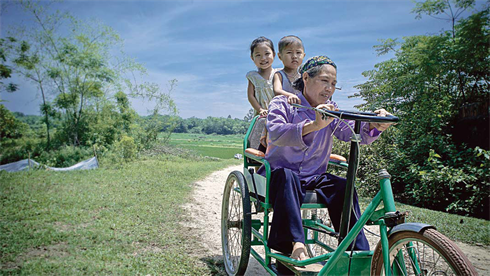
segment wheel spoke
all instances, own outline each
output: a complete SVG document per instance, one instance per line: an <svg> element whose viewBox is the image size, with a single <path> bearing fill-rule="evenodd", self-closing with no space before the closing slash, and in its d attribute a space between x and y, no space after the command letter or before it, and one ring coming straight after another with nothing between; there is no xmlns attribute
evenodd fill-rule
<svg viewBox="0 0 490 276"><path fill-rule="evenodd" d="M406 275L431 275L435 276L444 275L455 275L452 270L451 267L439 252L425 242L421 241L412 241L408 240L395 247L400 249L398 249L391 252L390 257L392 264L392 272L402 273L406 270ZM401 263L397 257L397 252L403 252L403 263ZM419 274L417 271L417 266L420 270ZM409 245L411 241L412 245ZM394 269L396 267L398 271Z"/></svg>
<svg viewBox="0 0 490 276"><path fill-rule="evenodd" d="M222 240L224 263L227 274L232 275L241 275L245 272L248 262L250 251L251 222L250 217L246 218L245 213L250 211L250 203L243 175L240 172L236 171L229 174L223 195L222 212ZM241 192L245 193L243 198Z"/></svg>

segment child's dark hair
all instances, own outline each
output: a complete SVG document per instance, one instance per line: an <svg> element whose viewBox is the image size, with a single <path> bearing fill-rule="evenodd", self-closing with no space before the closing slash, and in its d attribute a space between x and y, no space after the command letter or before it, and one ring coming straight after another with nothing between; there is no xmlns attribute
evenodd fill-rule
<svg viewBox="0 0 490 276"><path fill-rule="evenodd" d="M275 56L275 52L273 42L269 39L263 36L261 36L253 40L253 41L250 46L251 55L253 55L254 50L260 43L264 43L271 48L272 51Z"/></svg>
<svg viewBox="0 0 490 276"><path fill-rule="evenodd" d="M304 49L304 46L301 39L298 37L294 35L289 35L282 38L281 39L278 44L279 53L281 53L284 48L292 44L297 43Z"/></svg>

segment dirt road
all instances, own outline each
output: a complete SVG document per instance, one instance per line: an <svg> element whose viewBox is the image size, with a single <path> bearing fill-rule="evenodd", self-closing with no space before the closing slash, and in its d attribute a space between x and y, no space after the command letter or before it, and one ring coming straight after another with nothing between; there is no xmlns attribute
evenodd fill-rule
<svg viewBox="0 0 490 276"><path fill-rule="evenodd" d="M185 205L185 208L190 217L186 223L186 225L198 239L198 250L194 252L200 259L214 259L218 261L222 259L220 223L222 194L225 183L229 173L235 170L242 171L242 166L233 166L214 172L201 181L195 183L195 187L193 195L193 201ZM490 246L474 246L457 242L457 244L468 257L481 275L490 275ZM257 262L253 257L250 257L250 261L245 275L269 275ZM377 239L366 232L372 246L377 243Z"/></svg>

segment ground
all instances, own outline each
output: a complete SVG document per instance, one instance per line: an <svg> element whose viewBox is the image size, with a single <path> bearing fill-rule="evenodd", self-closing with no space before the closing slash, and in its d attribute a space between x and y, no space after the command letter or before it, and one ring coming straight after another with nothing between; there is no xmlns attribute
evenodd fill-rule
<svg viewBox="0 0 490 276"><path fill-rule="evenodd" d="M211 174L201 181L196 182L193 194L193 200L184 206L190 218L185 222L192 236L197 237L198 250L193 253L202 260L208 262L211 260L218 262L222 260L221 237L221 207L222 195L225 183L229 173L235 170L242 171L242 165L229 167ZM490 270L488 265L490 262L490 246L477 246L456 242L476 268L480 275L490 275ZM269 275L258 263L253 257L250 257L250 261L245 275ZM366 233L373 250L378 238Z"/></svg>

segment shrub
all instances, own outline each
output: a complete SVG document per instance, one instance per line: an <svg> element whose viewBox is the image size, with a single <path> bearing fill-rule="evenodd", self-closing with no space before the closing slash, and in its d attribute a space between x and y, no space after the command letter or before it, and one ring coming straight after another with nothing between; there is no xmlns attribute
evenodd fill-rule
<svg viewBox="0 0 490 276"><path fill-rule="evenodd" d="M136 157L137 151L137 147L135 143L134 138L129 136L123 135L121 139L117 142L115 146L115 150L123 160L127 162L132 160Z"/></svg>
<svg viewBox="0 0 490 276"><path fill-rule="evenodd" d="M88 159L93 156L93 149L89 147L80 147L68 146L64 146L58 149L42 152L39 156L35 157L36 161L42 164L53 167L58 167L60 168L69 167L75 164L84 160Z"/></svg>
<svg viewBox="0 0 490 276"><path fill-rule="evenodd" d="M438 210L444 210L453 213L465 215L466 214L481 218L489 219L489 208L488 201L490 194L490 157L489 152L477 147L478 148L467 150L452 154L445 160L438 154L434 150L430 150L428 159L422 166L415 164L409 167L414 177L418 178L412 183L412 187L407 192L411 199L411 203L415 205Z"/></svg>

